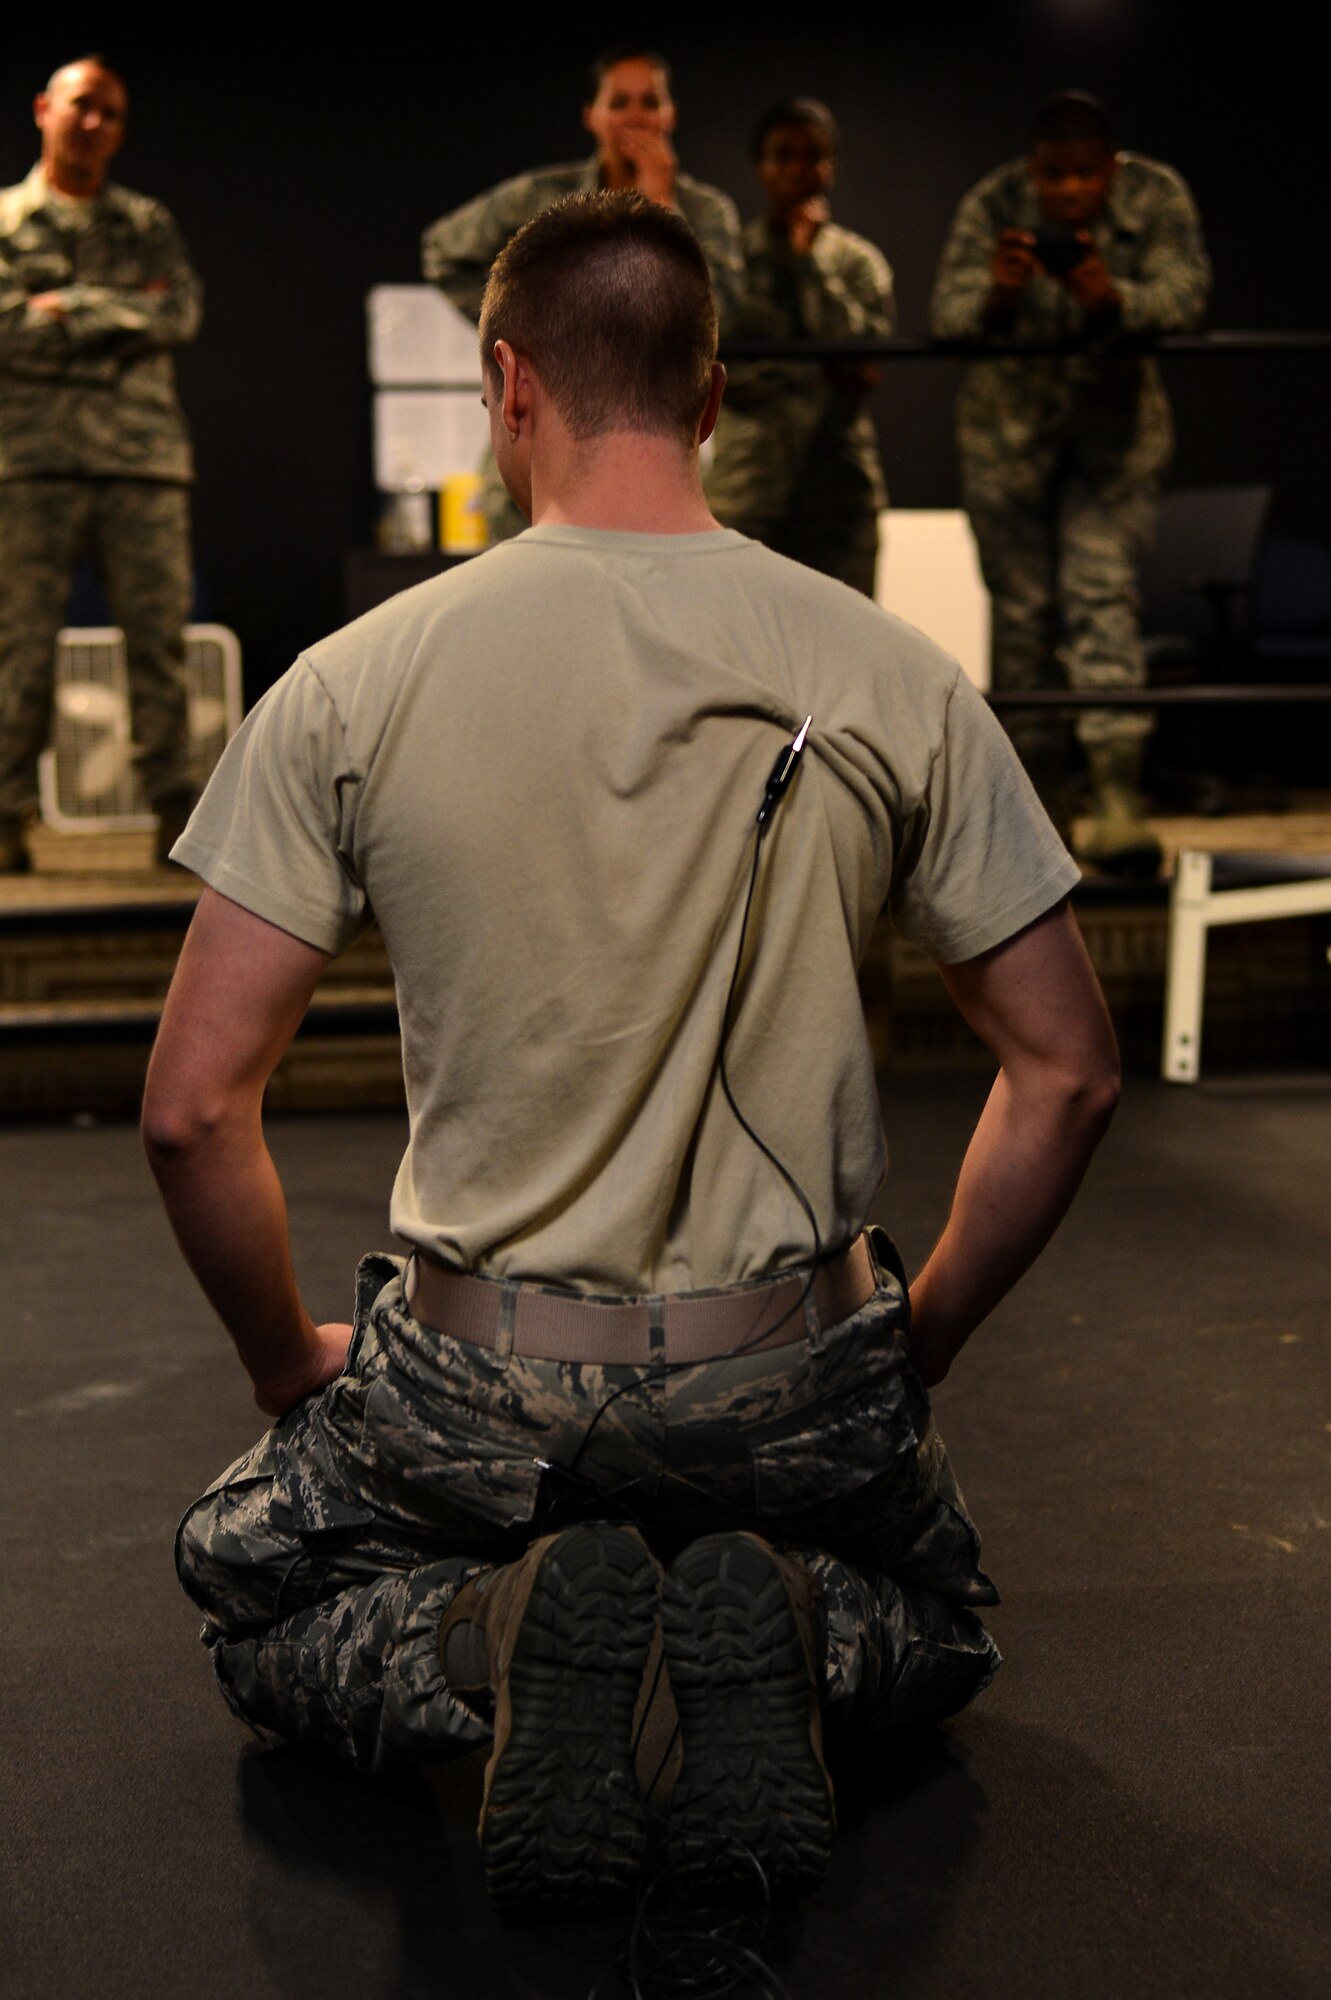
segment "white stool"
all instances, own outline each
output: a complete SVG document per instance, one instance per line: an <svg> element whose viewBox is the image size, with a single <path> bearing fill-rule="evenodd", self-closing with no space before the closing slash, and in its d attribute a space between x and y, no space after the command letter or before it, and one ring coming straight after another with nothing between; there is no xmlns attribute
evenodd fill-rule
<svg viewBox="0 0 1331 2000"><path fill-rule="evenodd" d="M1218 854L1184 848L1178 855L1171 896L1167 955L1162 1074L1168 1080L1193 1083L1199 1072L1208 929L1217 926L1331 912L1331 855Z"/></svg>

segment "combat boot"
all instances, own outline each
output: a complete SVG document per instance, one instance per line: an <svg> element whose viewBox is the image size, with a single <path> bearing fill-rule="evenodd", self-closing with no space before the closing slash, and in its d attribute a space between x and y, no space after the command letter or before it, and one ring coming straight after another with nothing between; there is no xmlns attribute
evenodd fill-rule
<svg viewBox="0 0 1331 2000"><path fill-rule="evenodd" d="M1143 817L1139 787L1142 753L1139 742L1125 740L1087 745L1086 756L1092 791L1092 814L1075 847L1076 858L1106 873L1144 881L1158 875L1163 855L1160 842Z"/></svg>
<svg viewBox="0 0 1331 2000"><path fill-rule="evenodd" d="M24 837L25 821L21 815L0 815L0 874L16 874L28 872L32 865Z"/></svg>
<svg viewBox="0 0 1331 2000"><path fill-rule="evenodd" d="M513 1914L559 1913L599 1905L632 1892L647 1844L647 1810L634 1774L634 1723L657 1625L660 1569L635 1530L610 1523L588 1523L535 1542L521 1560L471 1579L459 1589L441 1622L438 1647L451 1693L481 1715L493 1704L494 1747L485 1774L479 1832L485 1885L497 1908Z"/></svg>
<svg viewBox="0 0 1331 2000"><path fill-rule="evenodd" d="M671 1869L685 1890L708 1897L722 1892L753 1896L764 1878L769 1892L800 1896L814 1889L826 1873L835 1825L832 1785L823 1761L820 1699L826 1642L822 1589L810 1574L753 1534L737 1532L703 1537L675 1559L662 1590L661 1619L665 1653L682 1739L682 1759L671 1797L668 1848Z"/></svg>

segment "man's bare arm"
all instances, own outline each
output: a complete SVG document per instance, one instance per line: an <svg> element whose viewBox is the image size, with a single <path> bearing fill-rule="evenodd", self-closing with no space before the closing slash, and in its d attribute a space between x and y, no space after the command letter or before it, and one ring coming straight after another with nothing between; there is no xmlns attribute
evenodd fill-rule
<svg viewBox="0 0 1331 2000"><path fill-rule="evenodd" d="M1005 943L971 961L939 969L962 1014L998 1059L1000 1069L963 1161L947 1226L912 1288L911 1353L926 1383L940 1382L968 1337L1035 1259L1067 1210L1118 1100L1119 1068L1113 1026L1075 921L1066 902Z"/></svg>
<svg viewBox="0 0 1331 2000"><path fill-rule="evenodd" d="M264 1087L295 1033L329 957L206 888L187 935L169 993L148 1072L142 1123L145 1146L183 1254L231 1335L255 1387L255 1399L266 1413L277 1416L342 1371L351 1328L337 1323L316 1328L301 1300L293 1270L284 1195L261 1129Z"/></svg>

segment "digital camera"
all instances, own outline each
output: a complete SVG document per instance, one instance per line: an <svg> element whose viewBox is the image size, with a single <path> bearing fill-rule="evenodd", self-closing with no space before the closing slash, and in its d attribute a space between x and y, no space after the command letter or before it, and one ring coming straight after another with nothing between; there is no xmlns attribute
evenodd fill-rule
<svg viewBox="0 0 1331 2000"><path fill-rule="evenodd" d="M1040 229L1035 236L1034 254L1042 267L1052 278L1064 278L1089 255L1089 247L1072 234Z"/></svg>

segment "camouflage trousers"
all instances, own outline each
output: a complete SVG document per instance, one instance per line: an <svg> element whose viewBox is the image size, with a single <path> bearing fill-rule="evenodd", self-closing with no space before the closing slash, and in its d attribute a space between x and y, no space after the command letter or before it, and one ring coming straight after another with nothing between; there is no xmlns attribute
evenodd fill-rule
<svg viewBox="0 0 1331 2000"><path fill-rule="evenodd" d="M1155 484L1099 483L1071 465L1058 468L1039 502L1016 496L995 484L987 468L965 467L964 496L992 605L992 682L996 690L1021 690L1065 686L1078 690L1144 687L1146 672L1138 625L1138 571L1154 530L1157 496ZM1044 769L1064 770L1070 745L1067 722L1049 715L1017 712L1004 715L1010 737L1038 782ZM1079 712L1075 732L1083 745L1142 740L1152 729L1147 711L1085 709Z"/></svg>
<svg viewBox="0 0 1331 2000"><path fill-rule="evenodd" d="M232 1709L255 1728L373 1773L461 1754L488 1740L489 1729L447 1689L436 1639L441 1618L458 1586L477 1570L516 1558L533 1538L585 1518L621 1515L636 1521L663 1562L702 1532L754 1529L804 1562L822 1582L828 1617L824 1689L829 1739L858 1744L894 1726L938 1720L960 1708L991 1681L1000 1657L973 1609L997 1601L921 1385L902 1344L904 1288L886 1272L872 1300L840 1326L761 1352L673 1369L560 1363L497 1353L435 1332L405 1311L400 1260L371 1255L358 1270L355 1330L344 1375L283 1418L186 1513L177 1536L177 1573L206 1618L202 1634Z"/></svg>
<svg viewBox="0 0 1331 2000"><path fill-rule="evenodd" d="M875 594L879 514L886 500L871 424L862 416L845 425L814 426L782 420L779 405L761 404L756 409L724 409L715 432L715 455L703 478L709 506L721 524L759 541L776 552L840 581L872 598Z"/></svg>
<svg viewBox="0 0 1331 2000"><path fill-rule="evenodd" d="M722 524L758 540L775 552L843 583L873 599L875 595L879 541L877 508L845 511L839 516L802 507L796 513L780 521L761 520L738 513L724 517ZM723 518L716 506L717 519Z"/></svg>
<svg viewBox="0 0 1331 2000"><path fill-rule="evenodd" d="M194 779L189 754L183 632L192 593L188 487L174 482L145 480L29 478L0 482L0 815L17 815L37 803L37 761L51 734L54 643L66 616L74 575L85 554L93 559L115 620L124 631L133 735L147 796L155 802L191 789Z"/></svg>

